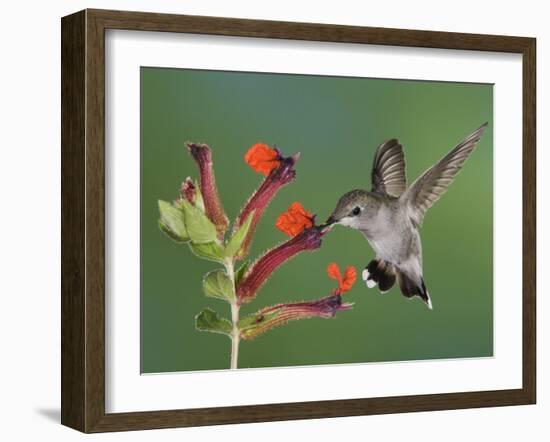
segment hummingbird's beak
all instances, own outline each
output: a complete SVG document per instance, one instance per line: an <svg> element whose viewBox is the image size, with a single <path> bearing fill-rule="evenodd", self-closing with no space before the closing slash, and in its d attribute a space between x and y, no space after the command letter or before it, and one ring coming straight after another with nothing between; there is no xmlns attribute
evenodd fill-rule
<svg viewBox="0 0 550 442"><path fill-rule="evenodd" d="M324 222L326 223L321 224L319 227L323 233L324 233L328 232L337 221L336 220L336 219L331 216Z"/></svg>

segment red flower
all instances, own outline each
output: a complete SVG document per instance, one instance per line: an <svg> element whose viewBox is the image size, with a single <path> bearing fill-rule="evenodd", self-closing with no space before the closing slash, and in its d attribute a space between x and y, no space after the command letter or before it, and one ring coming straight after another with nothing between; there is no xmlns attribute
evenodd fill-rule
<svg viewBox="0 0 550 442"><path fill-rule="evenodd" d="M318 317L327 319L334 318L339 311L350 310L354 304L348 303L343 303L341 296L330 295L316 300L284 304L280 304L262 309L249 318L249 323L245 327L241 328L240 334L243 339L252 339L274 327L285 324L289 321Z"/></svg>
<svg viewBox="0 0 550 442"><path fill-rule="evenodd" d="M262 286L276 269L281 265L301 252L306 251L313 251L320 248L322 234L318 228L314 227L305 230L295 237L272 249L267 252L254 263L247 272L237 288L237 296L239 304L248 303L254 298Z"/></svg>
<svg viewBox="0 0 550 442"><path fill-rule="evenodd" d="M254 170L266 176L268 176L272 170L277 168L280 164L281 160L279 152L275 149L271 148L266 144L258 143L249 148L244 157L246 163Z"/></svg>
<svg viewBox="0 0 550 442"><path fill-rule="evenodd" d="M353 286L356 280L356 269L352 266L348 266L345 271L343 278L339 268L336 263L330 263L327 268L327 273L329 278L334 279L338 281L338 287L333 292L334 295L341 295L345 293L350 290Z"/></svg>
<svg viewBox="0 0 550 442"><path fill-rule="evenodd" d="M299 158L299 154L295 154L289 157L283 157L277 149L279 157L278 166L272 170L265 178L260 186L249 199L238 216L234 226L234 232L242 225L252 211L254 211L253 220L238 257L240 259L247 255L258 223L269 203L281 188L292 181L296 175L294 167Z"/></svg>
<svg viewBox="0 0 550 442"><path fill-rule="evenodd" d="M278 217L275 224L277 228L290 237L294 237L305 229L314 226L314 215L304 209L304 207L298 202L294 202L287 210Z"/></svg>

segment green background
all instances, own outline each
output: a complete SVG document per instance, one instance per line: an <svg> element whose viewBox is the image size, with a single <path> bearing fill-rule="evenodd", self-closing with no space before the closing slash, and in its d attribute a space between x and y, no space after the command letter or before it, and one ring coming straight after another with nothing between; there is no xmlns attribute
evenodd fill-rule
<svg viewBox="0 0 550 442"><path fill-rule="evenodd" d="M141 365L143 373L229 368L230 340L222 335L195 331L194 316L206 306L229 318L229 304L203 296L201 289L202 276L219 265L196 258L185 245L177 245L159 231L157 200L174 200L185 176L197 177L196 166L184 148L184 141L205 142L212 146L218 187L227 213L232 220L263 177L249 169L242 159L248 147L259 141L278 146L287 155L301 151L296 180L281 190L262 217L253 244L251 258L285 239L284 235L274 227L275 218L296 200L324 221L343 192L356 188L370 189L371 160L378 144L395 136L404 145L409 183L484 122L490 123L479 146L442 199L427 213L421 233L424 257L424 277L435 308L431 311L418 299L407 301L396 288L383 295L374 289L367 289L360 277L344 300L356 303L353 310L339 313L335 319L328 320L317 318L293 322L270 331L251 341L241 341L239 367L265 367L489 356L493 355L492 240L492 85L171 69L141 68ZM276 303L320 298L330 293L336 284L325 275L329 262L356 266L358 274L374 255L361 233L338 226L329 233L317 253L304 253L280 268L265 285L254 302L241 308L241 316Z"/></svg>

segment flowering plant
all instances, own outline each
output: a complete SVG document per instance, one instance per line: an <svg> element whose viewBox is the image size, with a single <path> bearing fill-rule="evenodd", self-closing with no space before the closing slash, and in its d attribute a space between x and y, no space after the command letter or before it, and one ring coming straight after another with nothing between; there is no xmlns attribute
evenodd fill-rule
<svg viewBox="0 0 550 442"><path fill-rule="evenodd" d="M265 176L264 180L244 205L229 231L229 220L224 210L217 190L210 147L205 144L187 143L187 148L199 168L199 181L185 178L178 197L174 202L159 201L160 218L159 227L171 239L180 243L187 243L194 254L201 258L221 263L223 267L211 271L203 277L202 285L205 295L229 302L231 309L231 319L222 318L213 309L205 308L195 318L196 330L225 334L231 339L231 351L230 368L237 368L240 339L252 339L272 328L294 320L316 317L333 318L338 311L351 309L352 304L342 302L342 295L351 289L355 281L356 273L354 267L348 267L342 278L338 266L332 262L327 269L329 277L338 280L338 287L329 295L316 300L279 304L261 309L253 314L239 318L240 306L255 299L263 285L278 267L301 252L317 250L321 245L321 239L327 230L321 226L315 225L315 216L309 212L298 202L293 203L276 221L276 227L291 238L267 251L252 264L246 261L258 222L269 203L282 187L294 180L296 175L295 166L300 154L284 157L280 150L261 143L253 145L244 156L245 162L254 170Z"/></svg>

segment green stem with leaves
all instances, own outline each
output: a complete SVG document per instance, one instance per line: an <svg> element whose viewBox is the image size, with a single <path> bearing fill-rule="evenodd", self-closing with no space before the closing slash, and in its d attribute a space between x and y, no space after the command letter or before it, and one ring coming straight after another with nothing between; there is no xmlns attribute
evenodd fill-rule
<svg viewBox="0 0 550 442"><path fill-rule="evenodd" d="M158 204L160 213L159 228L176 243L187 244L195 256L225 266L210 271L201 279L204 295L230 303L231 318L222 317L213 309L206 307L195 316L195 327L197 331L223 334L231 339L230 369L238 369L239 340L253 338L269 329L295 319L314 317L333 317L337 310L348 309L347 305L342 303L340 297L331 296L319 300L298 303L280 304L240 319L240 304L250 302L256 295L261 286L276 268L300 252L316 250L321 244L322 231L314 225L312 216L302 206L300 213L307 218L307 224L302 226L303 233L292 234L293 238L263 254L250 269L247 258L251 241L258 221L268 204L279 190L294 179L296 174L294 166L300 154L284 158L280 151L259 143L251 147L244 157L249 166L267 177L249 199L234 222L232 230L228 232L229 222L221 203L215 183L211 149L207 144L187 143L188 150L199 167L200 182L188 178L182 183L178 198L172 202L159 200ZM296 224L295 214L284 213L284 217L292 217L292 223ZM243 261L239 268L235 269L235 261Z"/></svg>

